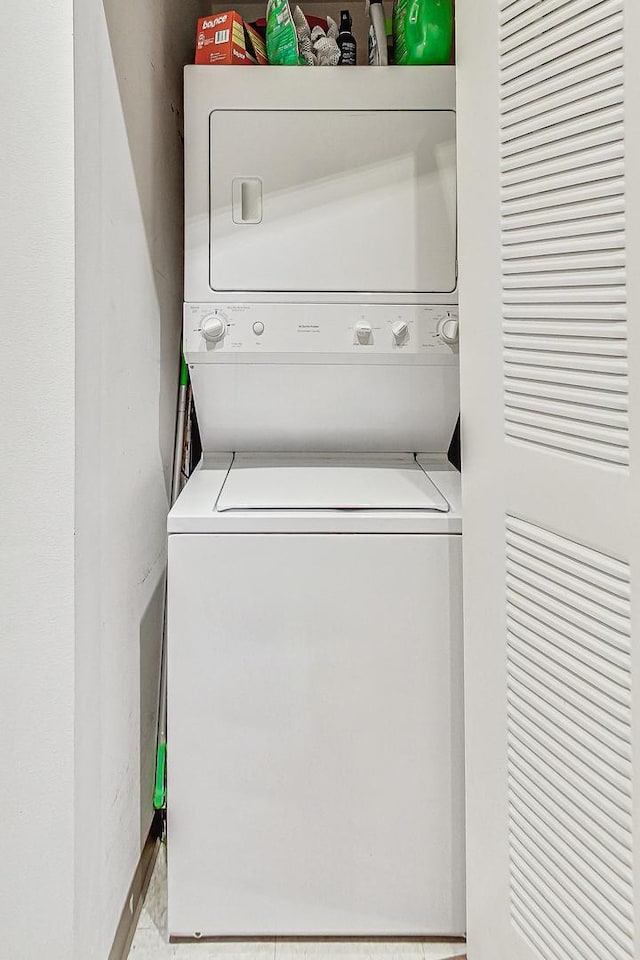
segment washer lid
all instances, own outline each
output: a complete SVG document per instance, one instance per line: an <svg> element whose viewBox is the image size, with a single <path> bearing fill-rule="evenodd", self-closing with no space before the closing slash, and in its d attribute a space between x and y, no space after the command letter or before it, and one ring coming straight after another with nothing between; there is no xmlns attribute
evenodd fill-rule
<svg viewBox="0 0 640 960"><path fill-rule="evenodd" d="M414 458L394 459L291 458L286 456L257 458L239 455L234 459L217 502L217 511L249 510L411 510L449 512L449 504Z"/></svg>

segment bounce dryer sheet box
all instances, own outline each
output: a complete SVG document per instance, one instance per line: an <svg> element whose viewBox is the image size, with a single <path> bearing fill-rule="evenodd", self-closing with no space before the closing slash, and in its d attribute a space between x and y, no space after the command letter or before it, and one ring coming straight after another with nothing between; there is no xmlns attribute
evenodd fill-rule
<svg viewBox="0 0 640 960"><path fill-rule="evenodd" d="M257 31L245 22L237 11L233 10L203 18L198 21L195 64L237 65L268 64L263 38Z"/></svg>

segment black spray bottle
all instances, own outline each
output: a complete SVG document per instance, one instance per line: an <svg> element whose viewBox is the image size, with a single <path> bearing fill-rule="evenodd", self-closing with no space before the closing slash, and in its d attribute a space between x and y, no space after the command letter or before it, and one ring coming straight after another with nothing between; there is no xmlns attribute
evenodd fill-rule
<svg viewBox="0 0 640 960"><path fill-rule="evenodd" d="M357 53L356 40L352 32L352 19L349 10L342 10L340 14L340 22L339 33L336 41L340 51L340 57L337 65L356 65L357 59Z"/></svg>

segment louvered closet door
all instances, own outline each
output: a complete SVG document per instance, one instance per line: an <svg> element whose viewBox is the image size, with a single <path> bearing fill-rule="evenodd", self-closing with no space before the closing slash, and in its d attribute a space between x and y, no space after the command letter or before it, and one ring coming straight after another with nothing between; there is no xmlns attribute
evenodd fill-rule
<svg viewBox="0 0 640 960"><path fill-rule="evenodd" d="M625 0L457 0L458 114L466 673L469 957L473 960L630 960L640 957L638 838L640 795L638 752L640 635L637 606L640 547L639 407L640 379L640 3Z"/></svg>

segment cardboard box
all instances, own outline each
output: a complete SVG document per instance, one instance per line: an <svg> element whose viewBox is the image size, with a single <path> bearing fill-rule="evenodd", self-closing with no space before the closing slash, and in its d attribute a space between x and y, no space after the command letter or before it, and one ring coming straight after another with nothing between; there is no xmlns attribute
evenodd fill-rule
<svg viewBox="0 0 640 960"><path fill-rule="evenodd" d="M250 25L246 24L240 14L234 10L202 18L198 21L195 64L200 64L243 65L268 64L263 38Z"/></svg>

